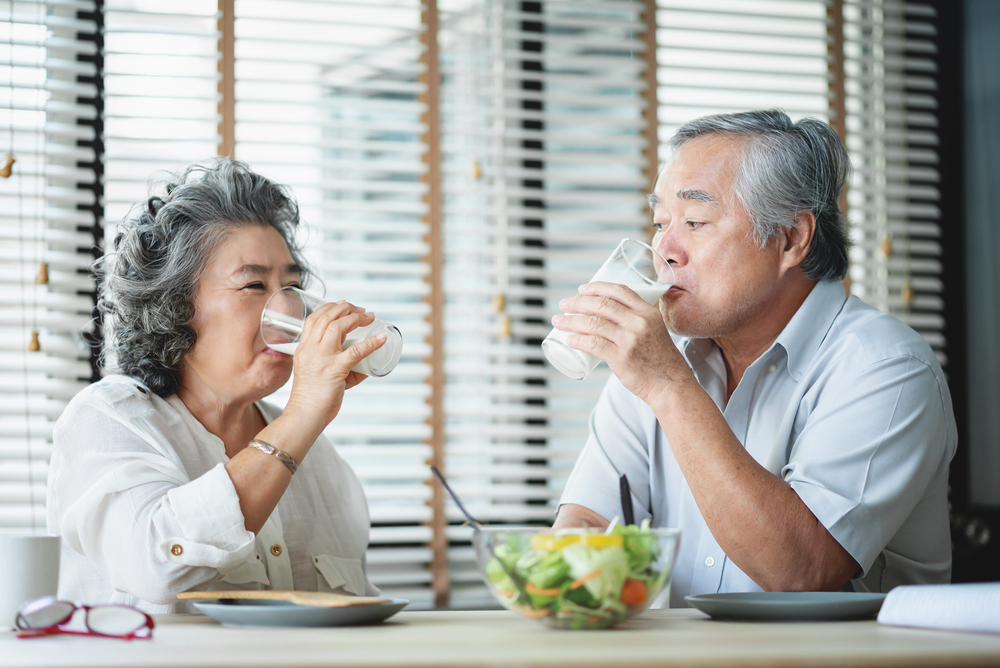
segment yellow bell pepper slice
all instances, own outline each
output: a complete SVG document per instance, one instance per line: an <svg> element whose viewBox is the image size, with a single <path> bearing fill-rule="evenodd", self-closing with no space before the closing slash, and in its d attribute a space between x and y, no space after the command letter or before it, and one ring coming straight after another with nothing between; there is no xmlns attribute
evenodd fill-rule
<svg viewBox="0 0 1000 668"><path fill-rule="evenodd" d="M560 535L544 533L533 534L530 540L530 545L533 550L552 552L561 550L571 544L580 543L593 549L602 549L610 547L623 547L623 536L616 534L609 535L597 534L564 534Z"/></svg>

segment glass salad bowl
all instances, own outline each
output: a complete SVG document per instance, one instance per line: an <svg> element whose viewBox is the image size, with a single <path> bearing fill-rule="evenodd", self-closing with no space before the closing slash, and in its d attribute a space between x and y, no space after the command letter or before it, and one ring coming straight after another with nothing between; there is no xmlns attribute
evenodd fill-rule
<svg viewBox="0 0 1000 668"><path fill-rule="evenodd" d="M571 529L555 531L549 528L483 527L476 531L473 539L478 565L488 587L501 605L526 617L539 620L553 628L580 629L599 629L608 628L641 613L666 594L679 544L680 530L667 528L651 529L647 520L641 525L614 525L610 532L594 529Z"/></svg>

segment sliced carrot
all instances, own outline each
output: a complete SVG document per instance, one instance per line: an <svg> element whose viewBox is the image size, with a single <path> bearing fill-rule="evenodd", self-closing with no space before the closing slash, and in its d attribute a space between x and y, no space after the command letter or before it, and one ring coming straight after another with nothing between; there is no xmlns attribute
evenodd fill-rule
<svg viewBox="0 0 1000 668"><path fill-rule="evenodd" d="M533 619L537 619L548 615L548 609L537 610L525 608L522 607L521 610L525 616Z"/></svg>
<svg viewBox="0 0 1000 668"><path fill-rule="evenodd" d="M529 581L526 585L525 590L530 594L540 596L556 596L561 592L560 588L539 589Z"/></svg>
<svg viewBox="0 0 1000 668"><path fill-rule="evenodd" d="M501 595L507 598L513 598L516 594L516 592L512 591L508 591L497 589L496 592Z"/></svg>
<svg viewBox="0 0 1000 668"><path fill-rule="evenodd" d="M602 572L599 568L591 573L580 578L572 582L569 586L569 590L576 590L586 582L599 576Z"/></svg>
<svg viewBox="0 0 1000 668"><path fill-rule="evenodd" d="M597 621L601 619L602 615L598 614L595 614L588 618L588 624L593 624Z"/></svg>

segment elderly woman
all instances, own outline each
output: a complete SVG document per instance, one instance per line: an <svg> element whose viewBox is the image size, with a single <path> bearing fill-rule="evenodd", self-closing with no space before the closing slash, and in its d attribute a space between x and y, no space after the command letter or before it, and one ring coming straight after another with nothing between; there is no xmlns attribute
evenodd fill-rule
<svg viewBox="0 0 1000 668"><path fill-rule="evenodd" d="M212 167L191 167L122 226L114 248L101 265L100 304L106 326L106 376L75 397L57 423L48 486L48 529L63 537L59 596L79 602L128 604L153 614L185 610L174 595L190 589L295 589L371 595L379 593L365 575L370 516L359 480L321 433L340 411L344 392L365 378L350 369L382 344L384 336L341 350L345 333L371 322L374 317L349 303L328 304L308 319L294 357L267 349L259 333L260 314L269 296L284 286L300 286L308 275L292 236L299 220L296 203L279 187L235 161L221 160ZM295 366L291 396L283 412L261 401L288 381Z"/></svg>

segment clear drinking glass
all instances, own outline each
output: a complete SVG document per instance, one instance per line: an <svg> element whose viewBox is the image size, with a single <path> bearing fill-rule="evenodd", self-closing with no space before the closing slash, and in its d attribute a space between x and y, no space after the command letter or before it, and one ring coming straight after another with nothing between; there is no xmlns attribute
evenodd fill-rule
<svg viewBox="0 0 1000 668"><path fill-rule="evenodd" d="M600 281L620 284L629 288L650 305L654 305L674 283L674 274L666 259L645 242L626 238L621 241L590 282ZM583 380L594 370L601 360L591 354L571 348L566 341L573 333L553 329L542 342L542 350L549 362L562 373L575 380Z"/></svg>
<svg viewBox="0 0 1000 668"><path fill-rule="evenodd" d="M299 342L305 319L328 301L294 287L285 287L273 294L266 303L262 313L260 330L265 344L272 349L288 354L293 354ZM372 324L358 328L348 333L343 344L343 350L383 331L388 336L385 344L355 365L351 370L370 376L381 377L390 373L398 364L402 350L402 337L397 327L377 318Z"/></svg>

